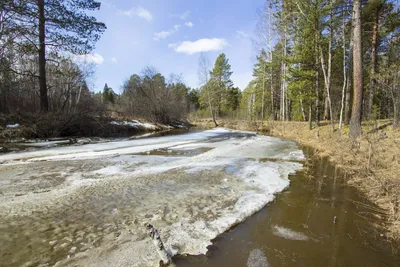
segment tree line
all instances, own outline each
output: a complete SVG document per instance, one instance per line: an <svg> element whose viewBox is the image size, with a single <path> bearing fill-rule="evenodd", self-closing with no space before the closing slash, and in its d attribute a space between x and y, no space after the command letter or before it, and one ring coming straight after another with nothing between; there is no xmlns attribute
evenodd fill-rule
<svg viewBox="0 0 400 267"><path fill-rule="evenodd" d="M122 91L120 95L114 94L114 101L111 105L113 110L126 117L139 118L168 125L179 125L183 122L186 122L186 115L198 108L198 98L196 91L186 86L180 75L172 74L167 79L153 67L144 67L140 75L136 74L131 75L124 83L122 87ZM103 89L103 100L107 89Z"/></svg>
<svg viewBox="0 0 400 267"><path fill-rule="evenodd" d="M154 68L146 67L141 74L134 74L125 82L119 95L106 85L102 93L94 93L89 90L90 79L94 71L92 65L79 60L92 51L107 26L86 12L100 9L100 2L92 0L59 1L51 0L3 0L0 5L0 113L65 114L78 114L94 112L96 116L113 114L144 119L167 124L184 120L189 112L212 117L216 126L220 117L227 116L232 118L254 120L295 120L308 121L311 128L324 120L329 121L333 129L350 123L350 134L355 137L361 135L361 121L392 118L394 127L399 127L400 109L400 11L394 0L347 1L343 0L267 0L260 10L254 43L257 53L252 80L243 91L235 87L231 79L232 72L227 55L220 53L212 66L206 54L200 54L198 70L200 88L192 89L185 85L180 76L172 75L167 79Z"/></svg>
<svg viewBox="0 0 400 267"><path fill-rule="evenodd" d="M243 91L234 92L230 77L232 73L226 56L222 53L217 59L212 70L205 55L201 55L199 61L199 80L202 85L199 90L201 108L209 114L217 125L216 117L226 115L234 109L236 118L245 118L251 121L269 119L286 121L293 120L308 121L311 130L314 122L318 126L322 120L329 121L333 131L337 122L340 131L344 125L350 125L350 136L356 137L361 135L361 121L393 118L393 127L399 127L400 113L400 10L394 1L385 0L355 1L335 0L267 0L262 8L258 11L259 15L254 43L258 53L253 71L253 79ZM229 94L236 96L234 102L230 100Z"/></svg>
<svg viewBox="0 0 400 267"><path fill-rule="evenodd" d="M248 116L262 119L266 117L277 120L298 120L309 121L311 129L313 121L317 124L322 120L329 120L334 129L334 122L339 122L339 129L345 124L350 124L350 135L354 137L361 135L361 118L369 120L385 118L393 118L394 127L399 127L400 111L400 15L399 8L394 1L384 0L354 1L334 0L268 0L263 8L259 10L259 19L256 31L258 37L255 43L259 51L253 74L254 78L243 93L243 101L247 102Z"/></svg>
<svg viewBox="0 0 400 267"><path fill-rule="evenodd" d="M56 0L3 0L0 4L0 114L17 114L35 121L45 118L48 122L45 127L57 129L78 120L81 125L75 125L74 128L81 128L94 118L115 116L142 119L165 124L178 124L186 119L186 114L198 108L199 103L197 91L186 86L179 75L172 75L167 79L153 67L145 67L141 74L133 74L122 86L122 92L118 94L106 84L103 91L95 92L89 89L91 80L95 70L95 65L85 60L106 29L106 25L87 13L101 9L101 2L93 0L76 0L72 1ZM53 125L59 120L59 125Z"/></svg>
<svg viewBox="0 0 400 267"><path fill-rule="evenodd" d="M78 63L73 59L78 55L85 55L92 51L96 43L106 28L105 24L97 21L95 17L87 15L87 11L94 11L100 9L100 2L92 0L59 1L51 0L2 0L0 6L0 109L1 113L26 112L72 112L87 105L82 102L90 101L90 94L86 81L94 69Z"/></svg>

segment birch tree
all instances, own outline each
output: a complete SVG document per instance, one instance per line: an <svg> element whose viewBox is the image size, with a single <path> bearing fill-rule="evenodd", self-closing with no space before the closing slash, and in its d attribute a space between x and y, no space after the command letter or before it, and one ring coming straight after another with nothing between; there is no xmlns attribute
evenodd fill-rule
<svg viewBox="0 0 400 267"><path fill-rule="evenodd" d="M211 94L212 94L211 90L210 81L210 75L211 65L209 60L205 53L201 53L199 58L198 69L198 78L200 86L202 91L205 96L208 106L211 117L216 128L218 126L215 113Z"/></svg>

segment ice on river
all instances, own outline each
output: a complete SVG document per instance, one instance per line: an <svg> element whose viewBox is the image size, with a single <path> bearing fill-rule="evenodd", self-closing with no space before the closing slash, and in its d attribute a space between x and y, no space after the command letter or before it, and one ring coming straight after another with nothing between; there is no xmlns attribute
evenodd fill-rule
<svg viewBox="0 0 400 267"><path fill-rule="evenodd" d="M301 168L304 155L295 142L250 133L218 128L213 130L170 136L56 148L22 153L12 153L0 156L0 213L0 219L5 227L0 228L0 255L10 255L6 260L16 267L31 261L46 264L90 266L158 266L157 252L145 232L144 223L151 223L159 230L167 248L173 254L204 254L215 237L258 211L273 199L275 194L285 189L289 184L288 175ZM16 227L32 240L29 250L23 244L23 238L15 234ZM206 151L192 156L189 151ZM32 247L38 251L39 256L31 251Z"/></svg>

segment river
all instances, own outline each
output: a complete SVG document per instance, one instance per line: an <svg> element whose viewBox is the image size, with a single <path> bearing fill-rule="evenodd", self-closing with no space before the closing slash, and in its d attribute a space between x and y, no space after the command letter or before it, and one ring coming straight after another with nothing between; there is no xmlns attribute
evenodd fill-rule
<svg viewBox="0 0 400 267"><path fill-rule="evenodd" d="M306 160L302 150L295 142L244 132L220 129L174 135L49 148L0 155L0 266L157 266L159 260L155 249L144 228L144 223L150 223L159 229L169 253L176 255L205 255L173 258L179 266L398 266L399 258L391 253L388 243L383 241L373 224L381 222L374 217L370 207L353 189L345 185L341 174L325 161Z"/></svg>

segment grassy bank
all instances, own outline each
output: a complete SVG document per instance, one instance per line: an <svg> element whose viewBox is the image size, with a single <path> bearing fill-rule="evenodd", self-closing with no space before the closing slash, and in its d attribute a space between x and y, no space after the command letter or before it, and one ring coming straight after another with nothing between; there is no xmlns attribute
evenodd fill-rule
<svg viewBox="0 0 400 267"><path fill-rule="evenodd" d="M363 137L353 142L348 136L349 127L344 127L342 135L338 129L334 133L328 122L309 130L306 122L280 122L272 121L252 123L238 120L218 120L219 126L241 130L266 131L269 135L295 140L304 145L314 148L316 155L329 158L329 160L345 172L349 183L360 188L367 198L383 210L379 212L371 206L374 216L381 216L386 223L385 228L385 235L392 240L400 241L400 129L393 130L388 121L380 121L376 123L364 123L363 128ZM197 119L190 121L196 126L208 128L214 126L211 119Z"/></svg>

